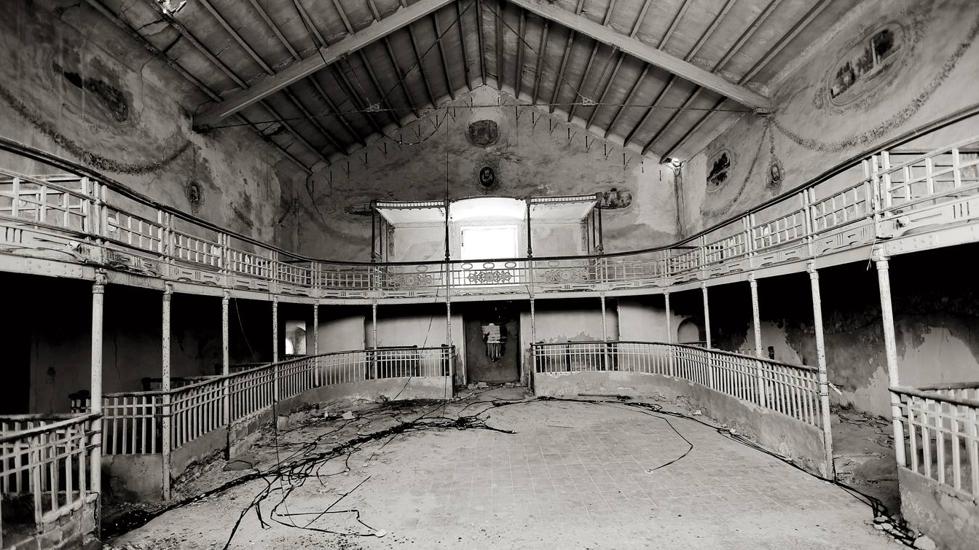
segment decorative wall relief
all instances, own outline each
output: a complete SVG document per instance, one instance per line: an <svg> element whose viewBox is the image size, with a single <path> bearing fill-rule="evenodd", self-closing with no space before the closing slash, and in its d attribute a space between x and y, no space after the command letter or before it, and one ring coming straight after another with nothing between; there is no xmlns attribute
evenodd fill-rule
<svg viewBox="0 0 979 550"><path fill-rule="evenodd" d="M473 175L477 188L484 192L489 192L496 189L500 186L500 180L499 159L493 156L487 155L475 165Z"/></svg>
<svg viewBox="0 0 979 550"><path fill-rule="evenodd" d="M846 105L858 99L892 76L889 70L905 50L902 46L904 42L905 31L898 23L892 22L871 31L858 40L842 57L826 77L827 82L823 93L828 94L830 103L839 106Z"/></svg>
<svg viewBox="0 0 979 550"><path fill-rule="evenodd" d="M500 135L499 127L496 121L490 120L479 120L468 125L467 136L470 142L474 145L482 147L488 147L497 143Z"/></svg>
<svg viewBox="0 0 979 550"><path fill-rule="evenodd" d="M620 209L629 207L632 204L633 196L631 192L627 190L620 190L616 188L612 188L608 191L600 193L600 199L598 204L598 208L607 209Z"/></svg>
<svg viewBox="0 0 979 550"><path fill-rule="evenodd" d="M189 181L185 186L185 193L191 208L192 212L196 214L200 209L204 202L204 194L203 189L200 183L196 181Z"/></svg>
<svg viewBox="0 0 979 550"><path fill-rule="evenodd" d="M707 181L711 189L718 188L729 179L731 169L733 164L732 159L732 154L727 150L721 150L713 155L708 161L708 170Z"/></svg>
<svg viewBox="0 0 979 550"><path fill-rule="evenodd" d="M879 122L866 130L830 141L821 134L811 136L786 124L781 116L773 119L774 127L795 143L809 150L824 152L839 152L866 147L903 125L922 108L956 68L979 34L979 10L961 11L948 8L953 3L937 1L933 3L922 3L909 12L900 24L893 22L864 27L855 39L842 47L836 62L829 66L812 100L814 106L839 116L873 109L880 105L894 103L889 115L882 115ZM944 59L931 57L930 48L941 42L947 43ZM882 99L891 94L908 98L903 104Z"/></svg>

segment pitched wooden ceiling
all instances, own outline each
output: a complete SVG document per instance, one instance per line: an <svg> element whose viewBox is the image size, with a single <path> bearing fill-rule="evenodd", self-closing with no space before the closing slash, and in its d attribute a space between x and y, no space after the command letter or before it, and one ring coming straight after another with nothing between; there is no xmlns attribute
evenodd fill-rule
<svg viewBox="0 0 979 550"><path fill-rule="evenodd" d="M203 94L194 125L203 129L248 124L308 172L363 147L466 91L485 84L517 97L520 104L554 113L600 137L660 159L695 152L726 118L742 113L768 110L768 83L854 5L847 0L414 0L85 0L191 81Z"/></svg>

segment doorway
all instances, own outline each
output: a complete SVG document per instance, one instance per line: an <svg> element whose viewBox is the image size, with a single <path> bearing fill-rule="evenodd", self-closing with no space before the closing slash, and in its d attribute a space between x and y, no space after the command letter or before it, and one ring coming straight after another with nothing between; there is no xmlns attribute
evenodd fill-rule
<svg viewBox="0 0 979 550"><path fill-rule="evenodd" d="M472 383L484 382L494 384L520 382L520 334L519 311L508 302L485 302L469 304L463 309L467 382Z"/></svg>

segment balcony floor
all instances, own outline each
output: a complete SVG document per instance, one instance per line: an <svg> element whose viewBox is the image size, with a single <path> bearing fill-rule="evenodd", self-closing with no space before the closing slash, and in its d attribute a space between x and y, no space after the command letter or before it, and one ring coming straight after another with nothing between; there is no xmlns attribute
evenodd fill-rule
<svg viewBox="0 0 979 550"><path fill-rule="evenodd" d="M497 389L475 394L448 404L420 403L361 406L354 422L310 414L278 434L278 454L288 476L270 474L175 509L110 542L113 546L132 548L223 548L240 517L230 548L654 548L901 548L899 544L873 528L871 509L840 488L817 479L692 420L659 415L623 404L528 400L494 407L493 400L521 398L517 389ZM180 489L186 496L249 473L246 464L217 461ZM270 435L247 456L264 470L276 469L276 448ZM364 435L424 416L419 424L440 424L369 438ZM486 425L513 433L468 428L456 418L481 413ZM359 436L365 441L330 459L320 454ZM334 533L379 533L384 536L339 535ZM261 523L251 503L260 501Z"/></svg>

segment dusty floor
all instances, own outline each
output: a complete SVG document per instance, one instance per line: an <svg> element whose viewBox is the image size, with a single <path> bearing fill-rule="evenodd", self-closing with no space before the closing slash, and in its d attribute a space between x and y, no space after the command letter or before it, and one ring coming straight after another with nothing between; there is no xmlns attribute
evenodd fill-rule
<svg viewBox="0 0 979 550"><path fill-rule="evenodd" d="M360 406L355 420L323 417L322 411L308 414L255 447L245 462L212 464L181 488L188 495L232 482L230 487L164 513L138 529L109 542L114 547L147 548L477 548L900 548L897 543L873 527L871 509L843 489L808 475L768 455L741 444L700 423L620 403L588 403L526 400L519 390L497 388L446 404L420 403ZM250 475L250 482L232 481Z"/></svg>

